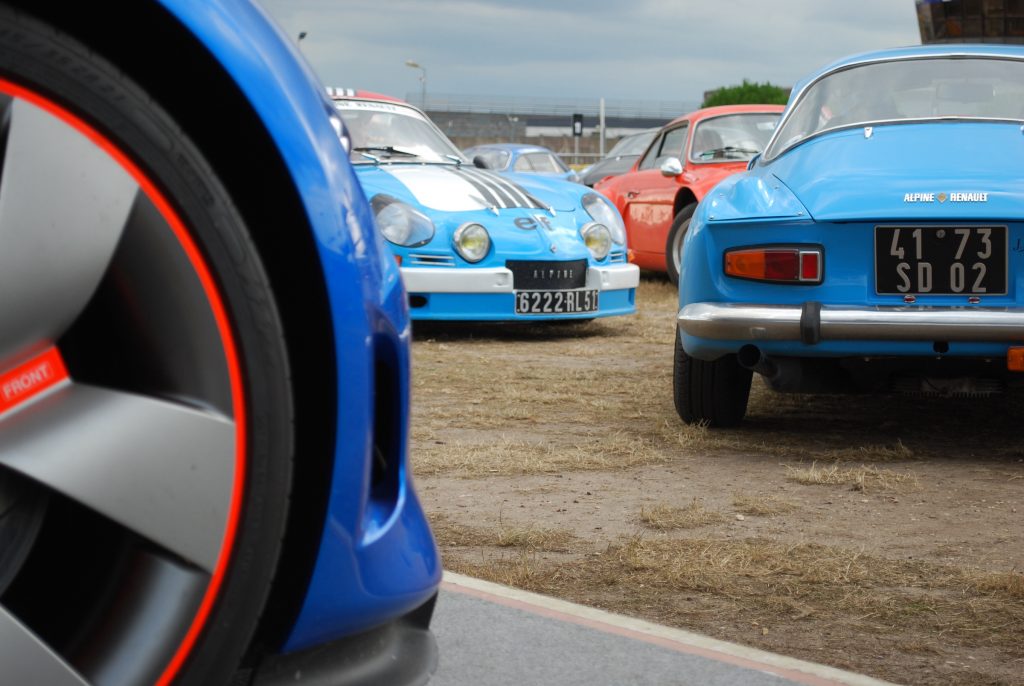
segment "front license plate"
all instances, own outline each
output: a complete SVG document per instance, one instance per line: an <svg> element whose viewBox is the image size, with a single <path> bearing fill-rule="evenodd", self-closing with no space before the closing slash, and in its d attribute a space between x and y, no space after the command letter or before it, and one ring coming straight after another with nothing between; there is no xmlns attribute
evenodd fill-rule
<svg viewBox="0 0 1024 686"><path fill-rule="evenodd" d="M598 311L598 290L567 290L565 291L515 291L515 313L527 315L588 313Z"/></svg>
<svg viewBox="0 0 1024 686"><path fill-rule="evenodd" d="M1006 226L949 226L945 227L875 226L875 272L876 294L940 295L1003 295L1007 293L1007 250L1008 232Z"/></svg>

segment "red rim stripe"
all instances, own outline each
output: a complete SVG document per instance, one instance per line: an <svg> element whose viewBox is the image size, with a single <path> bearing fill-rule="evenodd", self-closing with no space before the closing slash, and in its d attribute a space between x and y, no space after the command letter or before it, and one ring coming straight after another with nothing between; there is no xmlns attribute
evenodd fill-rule
<svg viewBox="0 0 1024 686"><path fill-rule="evenodd" d="M134 162L118 149L113 143L89 125L62 107L39 95L4 79L0 79L0 91L22 99L54 115L86 137L112 157L136 182L171 228L195 271L211 307L224 349L230 380L236 439L234 483L222 547L212 576L197 613L181 644L157 681L158 686L168 685L177 675L194 646L209 617L224 580L237 532L245 481L246 421L241 367L226 310L211 274L198 248L187 231L183 222L165 197Z"/></svg>

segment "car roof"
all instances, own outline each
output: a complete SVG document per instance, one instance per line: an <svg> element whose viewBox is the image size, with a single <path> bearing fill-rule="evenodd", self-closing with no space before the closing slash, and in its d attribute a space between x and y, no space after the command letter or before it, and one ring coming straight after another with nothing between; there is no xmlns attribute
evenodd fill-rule
<svg viewBox="0 0 1024 686"><path fill-rule="evenodd" d="M860 64L881 61L920 58L959 57L999 57L1017 59L1024 59L1024 46L1003 44L931 44L878 50L856 54L839 59L817 70L794 86L792 93L796 95L809 84L831 72Z"/></svg>
<svg viewBox="0 0 1024 686"><path fill-rule="evenodd" d="M763 104L745 104L743 105L729 105L710 107L697 110L674 119L661 128L666 128L687 120L694 122L718 116L741 113L781 113L784 109L783 105Z"/></svg>
<svg viewBox="0 0 1024 686"><path fill-rule="evenodd" d="M410 104L400 98L365 90L331 87L327 87L326 90L328 95L334 100L368 100L386 102L393 102L407 105Z"/></svg>
<svg viewBox="0 0 1024 686"><path fill-rule="evenodd" d="M528 144L516 144L510 143L506 144L498 143L492 144L483 144L471 146L470 150L506 150L512 152L552 152L549 148Z"/></svg>

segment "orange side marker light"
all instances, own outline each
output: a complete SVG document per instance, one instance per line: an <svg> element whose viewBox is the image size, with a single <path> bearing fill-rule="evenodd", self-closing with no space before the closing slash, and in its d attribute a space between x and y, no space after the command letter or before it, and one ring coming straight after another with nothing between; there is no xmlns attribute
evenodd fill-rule
<svg viewBox="0 0 1024 686"><path fill-rule="evenodd" d="M1007 363L1007 367L1009 371L1024 372L1024 347L1012 347L1008 349Z"/></svg>

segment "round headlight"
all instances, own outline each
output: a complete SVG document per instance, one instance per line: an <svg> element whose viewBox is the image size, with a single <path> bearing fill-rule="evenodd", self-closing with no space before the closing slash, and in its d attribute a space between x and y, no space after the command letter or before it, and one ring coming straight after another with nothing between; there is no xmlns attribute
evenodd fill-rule
<svg viewBox="0 0 1024 686"><path fill-rule="evenodd" d="M611 238L616 244L625 245L626 241L626 233L624 224L618 211L601 195L594 193L589 193L582 198L582 204L586 212L598 223L607 227L611 234Z"/></svg>
<svg viewBox="0 0 1024 686"><path fill-rule="evenodd" d="M487 230L480 224L471 223L460 226L455 232L453 238L454 247L461 257L468 262L475 263L480 261L488 254L491 243Z"/></svg>
<svg viewBox="0 0 1024 686"><path fill-rule="evenodd" d="M433 237L435 229L433 223L428 217L411 206L388 196L379 195L374 197L371 203L378 227L385 238L392 243L408 247L413 247L425 244Z"/></svg>
<svg viewBox="0 0 1024 686"><path fill-rule="evenodd" d="M612 243L611 233L607 227L601 224L595 223L591 223L584 226L581 230L581 234L588 249L594 258L598 260L603 260L607 256L611 249Z"/></svg>

